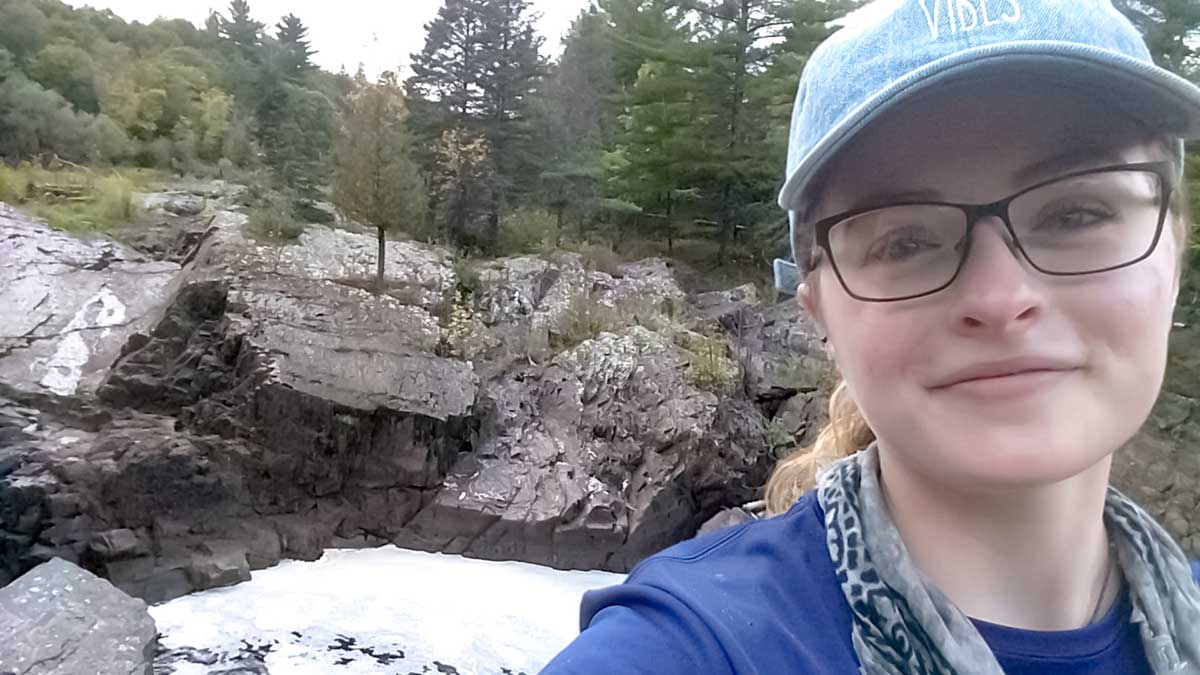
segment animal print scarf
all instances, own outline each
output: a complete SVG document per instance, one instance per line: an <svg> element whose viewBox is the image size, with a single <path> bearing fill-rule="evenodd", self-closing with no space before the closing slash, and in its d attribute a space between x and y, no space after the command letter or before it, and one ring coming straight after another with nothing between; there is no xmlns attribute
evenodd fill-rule
<svg viewBox="0 0 1200 675"><path fill-rule="evenodd" d="M817 495L825 514L828 548L853 617L853 644L865 675L1004 675L1000 665L973 624L941 591L926 582L913 563L892 522L878 481L878 448L873 445L823 471L818 480ZM1110 535L1115 541L1119 565L1128 585L1133 607L1131 620L1138 624L1149 663L1156 674L1200 675L1200 594L1182 550L1153 518L1118 491L1109 486L1103 515Z"/></svg>

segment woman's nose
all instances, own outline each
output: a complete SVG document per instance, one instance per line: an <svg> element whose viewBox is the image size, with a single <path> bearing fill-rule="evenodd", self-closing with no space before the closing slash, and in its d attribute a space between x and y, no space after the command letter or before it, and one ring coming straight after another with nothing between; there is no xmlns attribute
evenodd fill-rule
<svg viewBox="0 0 1200 675"><path fill-rule="evenodd" d="M1001 220L997 218L988 218L976 223L966 260L954 285L953 321L957 329L973 333L986 332L1008 333L1031 324L1040 312L1044 302L1040 287L1035 278L1036 270L1029 266Z"/></svg>

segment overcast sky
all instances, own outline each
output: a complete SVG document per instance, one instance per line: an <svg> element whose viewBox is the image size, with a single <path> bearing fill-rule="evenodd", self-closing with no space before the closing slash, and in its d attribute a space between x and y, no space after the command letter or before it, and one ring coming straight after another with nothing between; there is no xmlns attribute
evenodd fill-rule
<svg viewBox="0 0 1200 675"><path fill-rule="evenodd" d="M343 66L352 73L362 61L369 75L408 64L410 54L423 49L425 37L424 25L435 17L442 0L249 0L254 18L273 27L280 17L290 12L300 17L308 27L313 47L318 51L314 59L321 67L335 72ZM225 13L228 3L223 0L67 0L67 4L111 9L122 18L147 23L160 16L186 19L200 26L213 7ZM543 15L538 27L546 40L543 50L548 56L557 57L561 50L560 41L579 12L589 4L589 0L531 0L534 10Z"/></svg>

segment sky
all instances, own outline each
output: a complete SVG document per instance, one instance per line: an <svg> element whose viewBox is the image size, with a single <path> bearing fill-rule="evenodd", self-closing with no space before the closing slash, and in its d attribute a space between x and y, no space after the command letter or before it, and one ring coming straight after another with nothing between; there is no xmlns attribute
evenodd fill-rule
<svg viewBox="0 0 1200 675"><path fill-rule="evenodd" d="M491 562L386 547L359 551L331 550L318 562L285 561L272 568L253 572L251 580L233 587L201 592L149 608L165 651L158 661L159 669L179 675L206 675L251 665L254 652L263 655L268 672L289 675L377 675L400 672L438 672L437 663L453 667L461 675L491 675L502 672L537 673L578 635L579 603L585 590L622 583L624 575L603 572L561 571L520 562Z"/></svg>
<svg viewBox="0 0 1200 675"><path fill-rule="evenodd" d="M299 16L308 27L312 45L318 52L313 59L323 68L335 72L343 67L352 73L361 61L370 77L384 70L406 66L410 54L422 50L425 39L424 25L435 17L442 0L339 0L334 2L309 0L250 0L253 17L273 28L280 17L290 12ZM201 26L212 8L224 12L228 3L222 0L65 0L70 5L109 9L126 20L147 23L160 16L185 19ZM589 4L589 0L530 0L534 10L542 15L538 26L545 39L544 54L556 58L561 51L561 39L578 13Z"/></svg>

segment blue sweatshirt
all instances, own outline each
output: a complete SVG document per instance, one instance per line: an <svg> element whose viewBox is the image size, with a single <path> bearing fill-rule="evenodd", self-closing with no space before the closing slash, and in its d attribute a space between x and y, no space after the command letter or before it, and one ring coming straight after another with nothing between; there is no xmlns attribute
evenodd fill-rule
<svg viewBox="0 0 1200 675"><path fill-rule="evenodd" d="M860 665L851 643L851 617L826 548L824 518L814 492L807 493L784 515L742 524L677 544L637 564L623 584L586 592L581 605L581 634L542 671L542 675L782 675L857 673ZM1150 672L1136 627L1130 623L1131 603L1125 591L1101 622L1076 630L1048 632L1016 629L980 621L973 621L1008 675L1052 673L1056 675L1142 675ZM1200 565L1193 563L1193 571L1200 581Z"/></svg>

